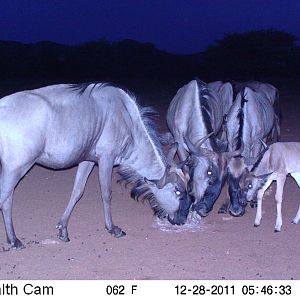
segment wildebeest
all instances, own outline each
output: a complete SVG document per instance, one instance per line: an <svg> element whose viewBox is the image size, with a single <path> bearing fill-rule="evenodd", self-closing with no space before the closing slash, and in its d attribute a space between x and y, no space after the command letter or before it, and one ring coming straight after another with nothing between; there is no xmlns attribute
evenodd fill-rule
<svg viewBox="0 0 300 300"><path fill-rule="evenodd" d="M279 102L279 91L276 87L269 83L262 82L256 81L252 80L254 81L239 82L241 83L235 82L235 84L234 84L236 92L237 93L242 90L245 86L250 88L254 91L260 94L264 97L270 102L274 109L275 117L275 121L270 138L272 140L276 142L279 140L280 132L280 126L281 118Z"/></svg>
<svg viewBox="0 0 300 300"><path fill-rule="evenodd" d="M241 193L239 183L241 177L246 168L254 164L262 150L262 145L261 141L265 141L276 125L276 118L273 107L269 100L261 93L255 92L251 88L243 86L241 93L239 92L228 114L226 123L228 143L228 151L235 151L243 146L243 150L240 157L235 157L231 159L228 165L227 179L228 179L230 201L229 212L234 216L242 216L245 212L245 207L247 202ZM226 210L227 203L220 210Z"/></svg>
<svg viewBox="0 0 300 300"><path fill-rule="evenodd" d="M186 191L186 183L182 171L173 164L169 165L163 154L158 140L147 116L149 110L138 106L133 95L126 91L110 84L98 83L88 84L68 85L64 84L49 86L33 90L19 92L5 97L0 100L0 159L1 163L0 184L0 205L4 220L8 242L12 248L19 249L24 247L20 240L16 237L12 220L12 198L15 187L18 182L35 163L54 169L66 168L78 165L75 181L69 203L58 225L60 240L69 241L67 226L70 215L76 203L82 195L85 185L94 165L99 164L99 180L104 208L105 224L106 229L115 237L119 237L125 234L118 226L114 225L111 214L111 202L112 171L114 166L120 166L120 173L123 180L134 185L131 194L135 198L142 197L148 200L153 210L161 217L168 217L171 223L178 224L183 224L187 217L190 205L190 201Z"/></svg>
<svg viewBox="0 0 300 300"><path fill-rule="evenodd" d="M222 101L216 92L210 88L203 82L199 80L193 80L181 88L180 88L170 103L167 114L167 123L175 141L179 144L178 153L180 160L188 160L190 180L189 181L189 191L194 202L193 207L201 216L206 216L212 208L220 193L223 183L226 160L230 157L229 153L222 153L224 149L224 141L218 139L218 134L222 128L223 119L227 106L223 105Z"/></svg>
<svg viewBox="0 0 300 300"><path fill-rule="evenodd" d="M240 185L242 193L246 193L246 197L247 201L251 201L255 200L257 194L257 210L254 225L259 227L262 216L262 202L264 194L273 181L277 181L276 193L275 197L276 203L276 210L277 212L276 217L275 232L279 232L281 230L282 222L282 214L281 209L284 184L285 184L286 177L289 173L295 180L300 188L300 143L296 142L279 142L271 145L263 151L262 155L251 169L242 176ZM296 215L292 222L297 224L300 219L300 204Z"/></svg>
<svg viewBox="0 0 300 300"><path fill-rule="evenodd" d="M280 118L279 95L279 91L276 87L269 83L261 82L252 80L252 81L239 82L232 80L230 81L217 81L208 83L208 86L218 92L222 100L225 110L225 119L227 116L227 114L231 106L238 94L242 91L244 87L249 87L254 91L260 94L264 97L270 102L274 109L275 115L275 125L273 128L271 137L273 141L278 141L280 134Z"/></svg>

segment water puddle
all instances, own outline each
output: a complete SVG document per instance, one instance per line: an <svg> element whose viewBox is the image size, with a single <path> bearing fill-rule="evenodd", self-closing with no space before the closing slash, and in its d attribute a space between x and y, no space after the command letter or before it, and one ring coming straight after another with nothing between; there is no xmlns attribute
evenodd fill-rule
<svg viewBox="0 0 300 300"><path fill-rule="evenodd" d="M166 218L162 219L157 218L156 216L153 221L152 227L164 232L194 232L203 231L205 227L205 226L201 220L201 216L199 215L194 211L189 214L187 221L184 225L172 225Z"/></svg>

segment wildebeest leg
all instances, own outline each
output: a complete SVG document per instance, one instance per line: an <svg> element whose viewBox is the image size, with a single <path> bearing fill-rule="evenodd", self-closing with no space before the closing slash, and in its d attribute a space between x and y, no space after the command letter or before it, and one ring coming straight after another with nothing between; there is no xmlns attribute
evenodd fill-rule
<svg viewBox="0 0 300 300"><path fill-rule="evenodd" d="M184 161L186 159L188 155L184 148L185 147L180 146L182 145L180 143L177 150L180 161Z"/></svg>
<svg viewBox="0 0 300 300"><path fill-rule="evenodd" d="M219 214L227 214L229 211L230 201L229 197L226 197L226 198L221 206L218 211Z"/></svg>
<svg viewBox="0 0 300 300"><path fill-rule="evenodd" d="M297 212L297 213L295 217L292 221L293 224L297 224L299 222L300 218L300 204Z"/></svg>
<svg viewBox="0 0 300 300"><path fill-rule="evenodd" d="M296 173L291 173L290 175L295 179L299 187L300 187L300 173L294 172ZM300 218L300 204L297 212L297 213L295 217L292 221L293 224L297 224L299 222Z"/></svg>
<svg viewBox="0 0 300 300"><path fill-rule="evenodd" d="M278 177L277 180L277 184L275 197L276 203L276 209L277 211L275 228L275 232L280 232L282 224L282 211L281 213L282 202L283 190L286 179L286 176L284 175Z"/></svg>
<svg viewBox="0 0 300 300"><path fill-rule="evenodd" d="M258 189L257 196L257 208L256 215L254 223L254 226L257 227L260 225L262 216L262 203L263 197L265 192L271 184L272 182L272 180L268 180L263 187L259 190Z"/></svg>
<svg viewBox="0 0 300 300"><path fill-rule="evenodd" d="M60 230L59 231L58 237L63 241L68 242L69 240L67 227L70 216L76 204L80 199L82 197L87 180L95 164L94 162L84 161L79 164L78 167L74 183L73 188L69 202L65 211L62 216L61 220L59 222L56 227Z"/></svg>
<svg viewBox="0 0 300 300"><path fill-rule="evenodd" d="M12 204L14 188L18 182L31 166L31 163L28 167L24 166L23 167L13 171L6 168L4 164L2 167L0 182L0 190L1 194L0 199L0 208L2 209L2 213L5 225L7 240L8 244L10 244L12 249L20 249L25 248L21 241L17 238L14 229L12 219Z"/></svg>
<svg viewBox="0 0 300 300"><path fill-rule="evenodd" d="M112 182L112 175L113 163L109 157L103 156L102 156L99 161L98 166L99 164L99 181L101 189L103 205L104 208L105 226L108 231L112 236L117 237L121 237L125 235L127 234L121 230L118 226L114 225L113 220L112 222L111 208L111 204Z"/></svg>
<svg viewBox="0 0 300 300"><path fill-rule="evenodd" d="M19 250L25 248L25 247L22 243L16 236L13 225L12 220L12 195L6 199L2 205L2 213L5 225L7 239L7 243L10 245L12 249L16 249Z"/></svg>
<svg viewBox="0 0 300 300"><path fill-rule="evenodd" d="M228 187L227 189L227 196L224 201L220 208L219 207L218 213L221 214L227 214L229 212L230 200L228 191Z"/></svg>

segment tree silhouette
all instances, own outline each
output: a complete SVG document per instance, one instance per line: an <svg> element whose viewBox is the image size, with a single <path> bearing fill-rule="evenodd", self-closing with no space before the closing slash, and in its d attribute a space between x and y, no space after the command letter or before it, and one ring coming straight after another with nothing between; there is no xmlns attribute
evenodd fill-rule
<svg viewBox="0 0 300 300"><path fill-rule="evenodd" d="M207 70L213 70L223 75L233 75L241 77L258 76L285 76L299 72L299 48L296 43L298 38L291 34L285 32L268 29L268 30L253 31L245 33L238 33L228 34L222 39L217 41L205 51L204 56L205 65Z"/></svg>

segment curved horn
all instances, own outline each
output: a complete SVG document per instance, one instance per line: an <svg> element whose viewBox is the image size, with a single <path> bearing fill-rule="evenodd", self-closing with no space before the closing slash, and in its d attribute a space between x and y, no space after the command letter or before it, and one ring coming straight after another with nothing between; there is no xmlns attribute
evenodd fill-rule
<svg viewBox="0 0 300 300"><path fill-rule="evenodd" d="M165 186L167 179L167 175L168 171L170 168L171 167L167 166L163 175L160 179L149 179L145 177L144 176L144 181L147 183L151 183L156 185L157 188L161 189Z"/></svg>
<svg viewBox="0 0 300 300"><path fill-rule="evenodd" d="M207 151L212 152L208 149L205 149L201 148L201 146L210 136L214 134L214 132L212 132L210 133L199 140L197 144L197 147L192 144L188 138L184 138L184 140L188 148L192 154L200 156L203 155L207 154L208 153L204 153ZM203 152L204 150L205 152Z"/></svg>
<svg viewBox="0 0 300 300"><path fill-rule="evenodd" d="M196 155L198 155L198 151L194 145L192 144L188 138L184 137L184 140L187 146L190 153Z"/></svg>
<svg viewBox="0 0 300 300"><path fill-rule="evenodd" d="M208 134L199 140L197 144L197 148L200 148L203 143L211 136L215 133L214 132L213 130L212 132Z"/></svg>
<svg viewBox="0 0 300 300"><path fill-rule="evenodd" d="M264 148L264 150L267 150L269 148L267 144L260 138L259 139L262 144Z"/></svg>
<svg viewBox="0 0 300 300"><path fill-rule="evenodd" d="M242 139L241 141L241 145L239 149L231 152L227 152L226 155L228 159L229 157L229 159L233 157L239 156L243 153L244 149L244 143Z"/></svg>
<svg viewBox="0 0 300 300"><path fill-rule="evenodd" d="M144 177L145 182L150 183L152 183L156 185L158 189L162 189L165 185L169 183L173 183L177 182L177 176L174 172L170 173L171 166L167 165L165 171L163 175L160 179L156 180L156 179L151 180Z"/></svg>

